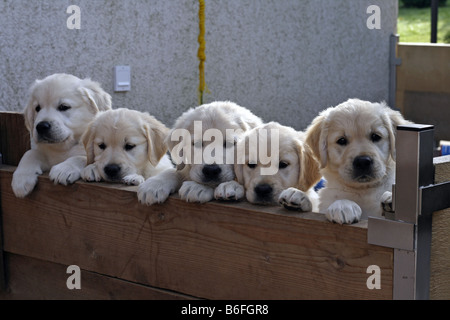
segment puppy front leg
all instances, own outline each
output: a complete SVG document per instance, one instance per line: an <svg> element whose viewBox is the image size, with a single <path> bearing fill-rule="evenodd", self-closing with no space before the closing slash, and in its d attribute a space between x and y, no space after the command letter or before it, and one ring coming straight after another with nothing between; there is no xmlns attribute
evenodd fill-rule
<svg viewBox="0 0 450 320"><path fill-rule="evenodd" d="M88 165L83 169L81 171L81 177L84 181L91 182L99 182L103 179L102 178L95 163L93 163Z"/></svg>
<svg viewBox="0 0 450 320"><path fill-rule="evenodd" d="M73 156L62 162L52 167L49 174L50 179L56 184L68 185L73 183L79 179L80 179L82 171L86 164L86 156Z"/></svg>
<svg viewBox="0 0 450 320"><path fill-rule="evenodd" d="M15 196L19 198L23 198L30 194L36 185L38 176L48 169L44 167L44 160L40 152L34 149L30 149L23 156L18 166L13 175L11 186Z"/></svg>
<svg viewBox="0 0 450 320"><path fill-rule="evenodd" d="M131 174L124 177L123 177L122 181L124 184L131 185L139 185L145 181L145 179L142 175L136 174Z"/></svg>
<svg viewBox="0 0 450 320"><path fill-rule="evenodd" d="M340 224L350 224L358 222L361 219L362 211L358 204L350 200L336 200L327 209L325 214L328 220Z"/></svg>
<svg viewBox="0 0 450 320"><path fill-rule="evenodd" d="M386 212L393 213L394 211L393 207L392 192L388 191L385 191L381 198L381 206L383 211Z"/></svg>
<svg viewBox="0 0 450 320"><path fill-rule="evenodd" d="M155 176L151 177L144 182L140 184L137 193L138 198L139 202L143 204L150 205L157 203L161 203L166 201L170 194L176 192L180 188L182 180L181 174L174 168L169 168Z"/></svg>
<svg viewBox="0 0 450 320"><path fill-rule="evenodd" d="M222 183L214 189L214 198L217 200L238 200L244 197L245 193L244 187L236 181L228 181Z"/></svg>
<svg viewBox="0 0 450 320"><path fill-rule="evenodd" d="M208 186L200 184L194 181L184 181L182 185L179 190L180 197L188 202L195 202L204 203L210 201L214 198L214 189Z"/></svg>
<svg viewBox="0 0 450 320"><path fill-rule="evenodd" d="M317 211L317 201L318 197L314 190L306 192L306 193L300 190L293 187L289 188L281 192L279 197L278 202L287 209L296 210L300 210L304 212Z"/></svg>

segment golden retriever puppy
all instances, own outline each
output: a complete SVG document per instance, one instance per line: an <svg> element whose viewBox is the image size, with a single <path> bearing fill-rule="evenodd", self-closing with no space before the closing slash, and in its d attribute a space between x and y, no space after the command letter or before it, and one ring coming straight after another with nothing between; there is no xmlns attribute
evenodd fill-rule
<svg viewBox="0 0 450 320"><path fill-rule="evenodd" d="M198 202L203 203L213 199L215 188L223 182L235 180L234 167L234 157L235 143L244 132L262 123L261 119L253 114L249 110L234 103L218 101L209 104L205 104L189 110L182 114L177 120L166 140L167 145L171 153L172 160L177 164L177 168L167 170L158 175L147 180L138 187L138 198L141 203L149 205L164 202L170 194L178 191L181 198L189 202ZM229 197L239 197L243 192L243 187L236 183L234 193Z"/></svg>
<svg viewBox="0 0 450 320"><path fill-rule="evenodd" d="M147 178L173 166L169 158L166 154L167 149L164 144L164 140L169 130L166 126L147 113L122 108L99 113L90 124L82 138L87 153L87 165L82 172L82 178L86 181L100 181L119 182L131 185L139 185Z"/></svg>
<svg viewBox="0 0 450 320"><path fill-rule="evenodd" d="M325 187L319 191L319 211L326 214L328 220L341 224L350 224L366 218L368 215L381 216L382 212L381 202L383 194L392 190L392 185L395 179L395 141L397 125L408 123L399 112L392 110L383 103L373 103L356 99L351 99L337 106L322 111L313 121L306 132L306 142L311 147L321 166L321 172L326 181Z"/></svg>
<svg viewBox="0 0 450 320"><path fill-rule="evenodd" d="M248 201L255 204L280 204L288 208L294 208L303 211L317 211L318 196L313 187L320 179L319 165L314 156L311 149L305 143L305 134L275 122L271 122L257 127L247 132L242 140L238 141L237 150L243 152L245 157L243 163L236 162L235 169L237 181L245 187L245 194ZM270 170L271 165L276 170Z"/></svg>
<svg viewBox="0 0 450 320"><path fill-rule="evenodd" d="M12 188L15 195L20 198L27 196L34 188L37 182L37 177L44 172L50 170L49 176L52 181L66 185L74 182L80 178L81 171L84 167L86 162L86 154L80 139L88 124L99 111L111 109L111 96L102 89L98 83L87 79L80 79L70 74L53 74L42 80L36 80L30 89L30 97L24 112L25 124L30 133L31 143L31 149L25 153L13 175Z"/></svg>

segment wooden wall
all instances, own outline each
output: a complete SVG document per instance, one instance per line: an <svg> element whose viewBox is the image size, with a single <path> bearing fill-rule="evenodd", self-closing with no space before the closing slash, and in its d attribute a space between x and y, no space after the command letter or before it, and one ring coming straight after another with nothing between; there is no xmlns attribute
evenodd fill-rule
<svg viewBox="0 0 450 320"><path fill-rule="evenodd" d="M40 177L36 189L25 199L18 199L13 195L10 184L18 157L9 155L3 159L15 159L0 167L0 188L4 259L7 289L0 294L0 298L9 299L29 298L34 299L189 299L196 298L219 299L392 299L393 249L367 244L367 222L362 222L348 227L329 223L320 213L294 213L278 207L254 206L244 201L236 203L211 202L203 205L187 203L172 195L165 204L148 207L137 203L136 187L112 184L77 182L71 186L54 185L46 175ZM2 132L21 136L24 130L18 126L20 115L0 114ZM68 290L64 284L69 276L65 271L69 265L78 265L81 269L81 290ZM369 290L365 284L369 276L366 271L371 264L381 267L381 290ZM23 154L26 143L13 143L2 137L2 152ZM13 116L18 121L13 130L8 126L11 122L1 118Z"/></svg>
<svg viewBox="0 0 450 320"><path fill-rule="evenodd" d="M448 123L450 115L450 45L443 44L403 43L399 43L397 49L397 55L401 59L401 63L397 68L397 76L396 105L406 118L417 123L426 124L433 124L435 127L435 136L436 140L450 140L450 131Z"/></svg>

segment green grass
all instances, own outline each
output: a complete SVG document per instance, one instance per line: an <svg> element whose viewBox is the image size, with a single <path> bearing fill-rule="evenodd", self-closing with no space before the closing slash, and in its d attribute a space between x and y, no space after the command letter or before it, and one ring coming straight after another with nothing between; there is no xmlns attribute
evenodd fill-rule
<svg viewBox="0 0 450 320"><path fill-rule="evenodd" d="M397 32L400 36L400 42L421 42L430 43L431 35L431 8L405 8L402 3L402 1L399 1L399 12L397 28ZM450 4L448 3L444 6L440 6L438 12L438 20L437 43L446 43L444 39L447 32L448 34L446 38L447 43L450 43Z"/></svg>

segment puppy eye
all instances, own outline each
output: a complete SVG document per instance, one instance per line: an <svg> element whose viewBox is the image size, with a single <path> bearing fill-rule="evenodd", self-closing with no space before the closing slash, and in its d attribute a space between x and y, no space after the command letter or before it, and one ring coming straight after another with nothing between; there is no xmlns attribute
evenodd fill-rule
<svg viewBox="0 0 450 320"><path fill-rule="evenodd" d="M36 112L39 112L41 109L40 105L37 105L35 109Z"/></svg>
<svg viewBox="0 0 450 320"><path fill-rule="evenodd" d="M97 146L102 150L105 150L107 146L105 145L107 144L101 143Z"/></svg>
<svg viewBox="0 0 450 320"><path fill-rule="evenodd" d="M340 146L344 146L348 144L348 140L344 137L341 137L341 138L337 140L337 144L342 145Z"/></svg>
<svg viewBox="0 0 450 320"><path fill-rule="evenodd" d="M381 140L382 138L381 136L375 133L374 132L371 136L371 141L373 142L377 142Z"/></svg>
<svg viewBox="0 0 450 320"><path fill-rule="evenodd" d="M72 108L71 107L67 105L63 104L62 104L58 106L58 111L59 111L63 112L68 110Z"/></svg>
<svg viewBox="0 0 450 320"><path fill-rule="evenodd" d="M129 151L133 149L134 147L135 149L135 145L130 144L126 144L124 148L126 151Z"/></svg>
<svg viewBox="0 0 450 320"><path fill-rule="evenodd" d="M283 169L289 166L289 163L285 161L280 161L279 164L279 169Z"/></svg>
<svg viewBox="0 0 450 320"><path fill-rule="evenodd" d="M247 166L252 169L256 168L257 165L253 163L248 163Z"/></svg>

